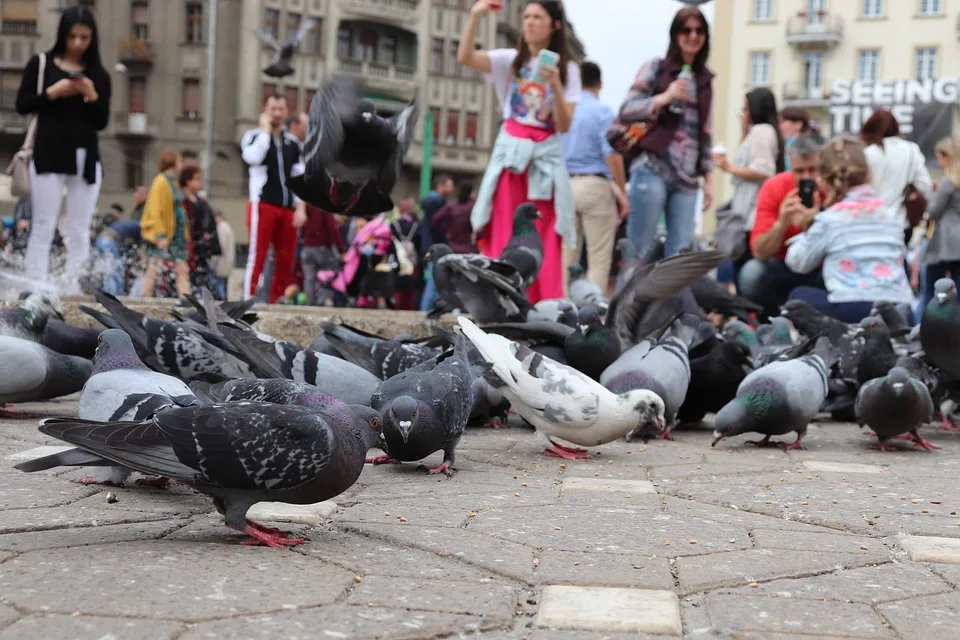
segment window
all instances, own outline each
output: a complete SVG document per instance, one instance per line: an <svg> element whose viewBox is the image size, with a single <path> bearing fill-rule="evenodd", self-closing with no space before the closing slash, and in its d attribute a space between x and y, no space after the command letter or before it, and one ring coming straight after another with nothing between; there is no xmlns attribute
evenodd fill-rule
<svg viewBox="0 0 960 640"><path fill-rule="evenodd" d="M916 80L921 81L934 78L936 74L937 62L937 49L934 47L927 47L916 49Z"/></svg>
<svg viewBox="0 0 960 640"><path fill-rule="evenodd" d="M149 39L149 7L146 2L140 1L131 5L131 18L132 22L131 33L132 37L136 39L145 41Z"/></svg>
<svg viewBox="0 0 960 640"><path fill-rule="evenodd" d="M185 42L193 44L204 42L204 37L202 25L203 21L203 5L198 2L189 2L186 6L186 23Z"/></svg>
<svg viewBox="0 0 960 640"><path fill-rule="evenodd" d="M878 49L869 49L867 50L860 50L858 56L858 62L857 79L861 81L876 81L879 76L879 63L880 53Z"/></svg>
<svg viewBox="0 0 960 640"><path fill-rule="evenodd" d="M360 50L360 60L367 62L371 62L375 60L378 41L378 36L375 32L368 30L363 30L360 34L359 42Z"/></svg>
<svg viewBox="0 0 960 640"><path fill-rule="evenodd" d="M0 74L0 109L7 110L15 110L16 97L22 78L22 73L10 71L2 71Z"/></svg>
<svg viewBox="0 0 960 640"><path fill-rule="evenodd" d="M139 149L127 149L125 152L125 162L126 188L132 190L143 185L143 151Z"/></svg>
<svg viewBox="0 0 960 640"><path fill-rule="evenodd" d="M754 0L754 10L753 19L757 21L767 21L772 20L772 8L773 0Z"/></svg>
<svg viewBox="0 0 960 640"><path fill-rule="evenodd" d="M477 141L478 121L478 114L474 113L467 113L466 118L465 145L470 146L475 146Z"/></svg>
<svg viewBox="0 0 960 640"><path fill-rule="evenodd" d="M920 0L920 14L925 16L934 15L940 15L942 11L942 4L941 0Z"/></svg>
<svg viewBox="0 0 960 640"><path fill-rule="evenodd" d="M263 16L263 31L269 34L277 40L279 37L280 12L275 9L264 9Z"/></svg>
<svg viewBox="0 0 960 640"><path fill-rule="evenodd" d="M323 44L322 38L323 24L322 20L318 18L313 18L314 22L313 26L306 38L307 43L306 51L318 55L322 54L323 50L322 48Z"/></svg>
<svg viewBox="0 0 960 640"><path fill-rule="evenodd" d="M881 17L883 14L883 0L863 0L863 6L862 8L864 17Z"/></svg>
<svg viewBox="0 0 960 640"><path fill-rule="evenodd" d="M28 34L35 34L38 15L38 3L34 0L4 0L0 5L0 18L3 22L3 32L11 34L17 33Z"/></svg>
<svg viewBox="0 0 960 640"><path fill-rule="evenodd" d="M446 137L445 141L447 145L456 145L459 134L459 130L460 112L457 110L448 110L446 122Z"/></svg>
<svg viewBox="0 0 960 640"><path fill-rule="evenodd" d="M263 83L261 91L261 105L265 105L267 98L277 93L277 85L273 83Z"/></svg>
<svg viewBox="0 0 960 640"><path fill-rule="evenodd" d="M435 29L442 31L444 27L444 13L443 9L436 8L435 11Z"/></svg>
<svg viewBox="0 0 960 640"><path fill-rule="evenodd" d="M182 112L184 117L195 118L199 116L200 106L200 83L199 79L193 78L183 79L182 86Z"/></svg>
<svg viewBox="0 0 960 640"><path fill-rule="evenodd" d="M807 23L818 25L825 23L826 5L826 0L807 0Z"/></svg>
<svg viewBox="0 0 960 640"><path fill-rule="evenodd" d="M37 24L36 20L13 20L3 19L0 30L3 34L12 35L37 35Z"/></svg>
<svg viewBox="0 0 960 640"><path fill-rule="evenodd" d="M315 90L306 90L305 95L304 110L309 112L311 106L316 92Z"/></svg>
<svg viewBox="0 0 960 640"><path fill-rule="evenodd" d="M457 58L457 50L459 45L459 41L450 41L448 46L449 54L447 60L446 71L446 75L454 76L458 75L460 68Z"/></svg>
<svg viewBox="0 0 960 640"><path fill-rule="evenodd" d="M381 44L379 60L382 64L393 65L397 63L397 41L395 37L386 35L381 40Z"/></svg>
<svg viewBox="0 0 960 640"><path fill-rule="evenodd" d="M128 82L128 113L134 113L141 114L146 112L146 78L130 78Z"/></svg>
<svg viewBox="0 0 960 640"><path fill-rule="evenodd" d="M298 112L299 89L296 87L287 87L284 92L284 95L287 103L288 113L293 114Z"/></svg>
<svg viewBox="0 0 960 640"><path fill-rule="evenodd" d="M349 28L341 27L338 32L337 54L339 59L352 59L352 42L353 36L352 32Z"/></svg>
<svg viewBox="0 0 960 640"><path fill-rule="evenodd" d="M768 84L770 81L770 66L771 54L767 52L750 53L750 83L756 85Z"/></svg>
<svg viewBox="0 0 960 640"><path fill-rule="evenodd" d="M430 112L433 117L433 137L435 142L440 141L440 132L441 112L439 108L431 108Z"/></svg>
<svg viewBox="0 0 960 640"><path fill-rule="evenodd" d="M430 68L430 73L435 74L443 74L444 52L444 41L438 38L434 38L431 45Z"/></svg>
<svg viewBox="0 0 960 640"><path fill-rule="evenodd" d="M294 13L286 13L286 31L285 40L290 43L296 39L301 23L301 18L300 14Z"/></svg>
<svg viewBox="0 0 960 640"><path fill-rule="evenodd" d="M822 51L806 52L803 57L804 81L804 88L809 96L819 97L822 93L823 79L823 63L824 57Z"/></svg>

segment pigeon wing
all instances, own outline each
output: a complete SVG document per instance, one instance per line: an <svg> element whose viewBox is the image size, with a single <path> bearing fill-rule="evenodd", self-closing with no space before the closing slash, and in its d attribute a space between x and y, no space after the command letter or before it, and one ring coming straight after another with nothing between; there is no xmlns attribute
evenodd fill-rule
<svg viewBox="0 0 960 640"><path fill-rule="evenodd" d="M258 30L252 27L247 27L247 29L256 35L260 39L262 43L269 46L279 53L282 48L275 38L269 32Z"/></svg>
<svg viewBox="0 0 960 640"><path fill-rule="evenodd" d="M315 175L320 173L339 156L345 141L345 133L342 118L345 110L349 110L360 96L360 86L357 80L344 76L338 76L320 87L311 104L308 116L308 133L304 144L305 180L309 180Z"/></svg>

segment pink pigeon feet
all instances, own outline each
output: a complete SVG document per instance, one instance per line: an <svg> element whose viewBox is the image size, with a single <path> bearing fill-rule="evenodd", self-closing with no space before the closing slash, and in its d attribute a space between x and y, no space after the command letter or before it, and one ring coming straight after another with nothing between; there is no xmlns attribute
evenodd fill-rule
<svg viewBox="0 0 960 640"><path fill-rule="evenodd" d="M898 451L898 448L886 442L884 443L880 443L876 444L871 447L872 450L883 451Z"/></svg>
<svg viewBox="0 0 960 640"><path fill-rule="evenodd" d="M166 489L175 482L173 479L163 476L156 476L152 477L142 478L136 480L137 485L152 487L158 489Z"/></svg>
<svg viewBox="0 0 960 640"><path fill-rule="evenodd" d="M396 460L387 455L382 455L371 458L365 458L365 464L371 464L375 465L388 464L392 463L397 464L400 462Z"/></svg>
<svg viewBox="0 0 960 640"><path fill-rule="evenodd" d="M802 443L802 436L798 436L797 440L790 444L780 443L780 445L784 451L793 450L806 450Z"/></svg>
<svg viewBox="0 0 960 640"><path fill-rule="evenodd" d="M253 539L251 540L246 540L242 543L247 546L267 546L273 548L285 548L296 545L303 544L304 540L295 536L291 532L287 532L277 529L264 527L251 521L247 520L247 530L245 533Z"/></svg>
<svg viewBox="0 0 960 640"><path fill-rule="evenodd" d="M770 436L765 436L762 440L756 441L746 441L745 444L752 445L758 447L772 447L779 446L779 443L773 442L770 441Z"/></svg>
<svg viewBox="0 0 960 640"><path fill-rule="evenodd" d="M38 419L42 417L38 414L24 413L7 410L4 408L12 405L8 404L0 405L0 418L13 419L13 420L34 419Z"/></svg>
<svg viewBox="0 0 960 640"><path fill-rule="evenodd" d="M444 460L441 464L431 468L424 465L419 465L418 470L426 470L429 476L442 473L448 477L452 477L456 469L452 468L449 461Z"/></svg>
<svg viewBox="0 0 960 640"><path fill-rule="evenodd" d="M557 457L569 460L581 460L592 458L586 449L580 448L567 447L550 440L550 446L545 449L545 454L549 456Z"/></svg>
<svg viewBox="0 0 960 640"><path fill-rule="evenodd" d="M106 480L102 481L98 480L92 476L87 475L81 478L72 480L73 483L84 485L97 485L113 487L119 487L122 485Z"/></svg>
<svg viewBox="0 0 960 640"><path fill-rule="evenodd" d="M943 414L942 418L942 422L938 425L937 429L952 432L960 432L960 426L957 426L949 416Z"/></svg>
<svg viewBox="0 0 960 640"><path fill-rule="evenodd" d="M484 427L495 429L495 430L507 428L507 424L498 417L494 417L489 419L488 421L484 423Z"/></svg>
<svg viewBox="0 0 960 640"><path fill-rule="evenodd" d="M671 430L664 430L657 435L656 439L661 440L666 440L673 441L674 439L671 434Z"/></svg>
<svg viewBox="0 0 960 640"><path fill-rule="evenodd" d="M914 442L914 450L922 450L931 451L938 450L942 448L922 438L917 431L914 431L909 434L907 439Z"/></svg>

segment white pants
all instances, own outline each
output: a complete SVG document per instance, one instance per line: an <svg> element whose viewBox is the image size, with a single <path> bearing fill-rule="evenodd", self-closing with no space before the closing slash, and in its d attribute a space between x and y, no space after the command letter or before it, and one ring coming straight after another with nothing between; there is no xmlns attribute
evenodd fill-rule
<svg viewBox="0 0 960 640"><path fill-rule="evenodd" d="M85 149L76 149L77 173L73 175L49 173L37 174L33 162L30 163L32 218L29 238L25 257L24 272L29 279L46 280L48 276L51 246L60 216L64 187L66 187L66 216L62 230L66 251L65 274L75 282L90 254L91 244L91 223L99 196L103 175L101 163L96 164L96 183L88 184L82 175L87 153Z"/></svg>

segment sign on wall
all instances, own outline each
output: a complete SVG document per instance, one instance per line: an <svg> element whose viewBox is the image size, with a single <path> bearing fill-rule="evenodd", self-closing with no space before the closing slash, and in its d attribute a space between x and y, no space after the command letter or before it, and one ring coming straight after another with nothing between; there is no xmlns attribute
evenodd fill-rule
<svg viewBox="0 0 960 640"><path fill-rule="evenodd" d="M888 108L899 121L901 135L919 145L929 163L935 164L934 147L940 139L953 135L955 115L960 89L960 81L954 76L921 81L913 80L882 80L878 81L834 80L832 84L829 109L832 135L857 134L863 124L877 108Z"/></svg>

